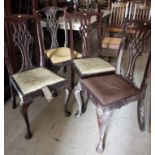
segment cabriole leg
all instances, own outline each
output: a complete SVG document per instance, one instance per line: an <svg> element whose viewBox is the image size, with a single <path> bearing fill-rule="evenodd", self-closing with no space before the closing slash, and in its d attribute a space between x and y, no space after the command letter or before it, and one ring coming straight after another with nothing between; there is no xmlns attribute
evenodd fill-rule
<svg viewBox="0 0 155 155"><path fill-rule="evenodd" d="M27 102L24 102L21 107L21 112L26 124L27 129L27 133L25 137L26 139L30 139L32 136L30 128L30 125L28 115L28 109L30 105L30 102L26 103Z"/></svg>
<svg viewBox="0 0 155 155"><path fill-rule="evenodd" d="M80 93L82 101L82 113L85 113L86 112L89 99L89 96L84 94L84 92L82 90Z"/></svg>
<svg viewBox="0 0 155 155"><path fill-rule="evenodd" d="M105 136L106 129L108 122L109 118L112 114L112 111L107 111L107 112L103 110L99 105L96 110L98 124L99 130L99 141L96 148L96 151L100 153L104 151L103 150L105 146L105 138L104 140Z"/></svg>
<svg viewBox="0 0 155 155"><path fill-rule="evenodd" d="M74 93L78 106L78 110L75 115L76 117L80 117L80 116L82 112L82 101L81 94L82 90L79 82L78 83L75 87L74 89Z"/></svg>
<svg viewBox="0 0 155 155"><path fill-rule="evenodd" d="M71 90L66 88L65 90L66 94L65 99L65 104L64 108L65 114L66 116L70 116L71 114L72 113L68 111L68 105L71 93Z"/></svg>

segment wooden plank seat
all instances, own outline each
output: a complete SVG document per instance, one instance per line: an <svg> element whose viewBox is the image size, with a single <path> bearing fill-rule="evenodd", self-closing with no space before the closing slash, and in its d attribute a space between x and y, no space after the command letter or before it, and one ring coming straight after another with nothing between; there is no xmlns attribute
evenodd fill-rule
<svg viewBox="0 0 155 155"><path fill-rule="evenodd" d="M130 95L131 97L131 99L135 99L138 95L141 96L140 89L131 84L132 83L125 80L118 75L114 74L106 74L108 75L103 75L99 76L89 77L84 79L80 79L81 84L84 89L90 90L90 92L96 99L101 105L106 107L107 105L111 107L119 106L120 102L125 101Z"/></svg>

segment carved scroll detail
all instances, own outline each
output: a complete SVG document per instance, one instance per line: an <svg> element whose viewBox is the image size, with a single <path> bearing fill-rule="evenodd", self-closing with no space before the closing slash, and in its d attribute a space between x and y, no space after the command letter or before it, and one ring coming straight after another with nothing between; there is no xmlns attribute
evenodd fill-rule
<svg viewBox="0 0 155 155"><path fill-rule="evenodd" d="M89 56L90 54L90 50L89 41L90 37L89 35L91 31L90 24L91 26L90 21L92 16L89 16L85 14L84 15L80 17L80 24L81 22L80 31L80 35L83 40L82 48L83 56Z"/></svg>
<svg viewBox="0 0 155 155"><path fill-rule="evenodd" d="M149 27L141 26L143 25L139 26L135 29L137 29L134 35L134 37L130 45L129 54L129 63L128 68L126 73L126 77L130 80L132 81L133 79L133 74L135 66L135 63L137 59L146 49L145 50L146 44L146 38L147 40L150 35L150 29L147 28Z"/></svg>
<svg viewBox="0 0 155 155"><path fill-rule="evenodd" d="M20 71L21 71L28 68L33 66L31 61L30 58L29 50L30 44L32 41L32 37L30 33L27 28L26 24L24 23L20 23L16 24L12 23L14 30L13 36L13 40L15 44L15 47L16 45L19 49L21 53L22 57L22 65Z"/></svg>
<svg viewBox="0 0 155 155"><path fill-rule="evenodd" d="M56 18L57 10L53 9L55 8L50 8L50 11L46 12L45 12L47 19L47 29L49 30L51 37L52 41L51 46L51 48L55 48L58 47L57 37L58 23L57 19Z"/></svg>

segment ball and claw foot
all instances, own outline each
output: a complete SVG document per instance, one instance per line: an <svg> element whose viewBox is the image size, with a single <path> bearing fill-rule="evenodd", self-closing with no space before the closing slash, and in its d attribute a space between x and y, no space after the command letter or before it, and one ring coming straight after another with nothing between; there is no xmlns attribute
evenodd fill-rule
<svg viewBox="0 0 155 155"><path fill-rule="evenodd" d="M31 133L27 133L25 136L26 139L31 139L32 138L32 134Z"/></svg>

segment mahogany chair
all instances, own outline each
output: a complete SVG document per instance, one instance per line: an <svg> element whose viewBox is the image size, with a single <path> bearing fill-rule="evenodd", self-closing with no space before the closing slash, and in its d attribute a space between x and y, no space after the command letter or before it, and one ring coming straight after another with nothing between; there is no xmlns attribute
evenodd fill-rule
<svg viewBox="0 0 155 155"><path fill-rule="evenodd" d="M42 9L39 12L44 14L46 18L45 21L47 25L47 29L50 35L51 40L51 44L49 49L45 49L45 46L44 47L45 50L44 51L47 58L47 62L49 62L50 66L58 67L58 69L61 67L71 66L71 85L73 88L74 84L74 76L73 71L74 73L71 63L72 59L75 58L81 57L81 54L75 51L73 52L71 48L73 43L71 41L68 43L69 36L68 38L68 32L66 26L64 14L66 12L66 8L52 7L47 7ZM62 21L64 25L63 30L64 28L64 44L60 46L58 42L58 30L60 25L59 24L59 20L61 20ZM61 39L63 38L61 35ZM45 38L45 37L46 36L42 37Z"/></svg>
<svg viewBox="0 0 155 155"><path fill-rule="evenodd" d="M41 39L40 23L38 17L30 15L13 15L11 16L5 16L5 27L7 46L5 46L5 62L7 66L10 75L11 97L13 108L16 108L16 94L19 96L20 100L21 112L24 118L26 125L27 129L26 138L29 139L32 137L28 115L28 109L33 100L34 97L41 96L45 96L47 100L52 100L52 90L65 89L66 93L65 106L65 113L67 117L71 114L67 110L67 105L69 98L71 90L67 80L59 76L53 72L44 67L44 54ZM35 51L39 56L39 63L32 61L35 59L34 55ZM15 63L18 63L18 70L14 69ZM17 49L15 51L11 49ZM15 46L15 48L11 47Z"/></svg>
<svg viewBox="0 0 155 155"><path fill-rule="evenodd" d="M119 64L115 69L115 67L106 61L101 58L100 57L100 46L96 51L92 51L91 46L90 48L91 42L90 43L91 33L94 26L94 23L96 23L97 30L98 42L100 39L100 35L101 29L100 31L101 26L102 16L103 14L100 12L90 12L86 11L88 12L82 12L66 13L65 15L66 19L70 26L70 32L71 34L74 25L73 24L74 22L81 23L78 25L80 25L79 29L81 38L82 38L82 58L80 58L73 60L73 64L76 72L78 74L78 78L84 78L100 74L110 72L115 72L115 70L119 70ZM78 86L77 84L74 88L75 98L77 95L75 94L82 94L83 92L81 89L79 92ZM78 113L77 111L76 115L78 118L81 114L82 110L79 104ZM118 56L118 64L120 63L121 56ZM74 37L69 38L72 40L73 38ZM69 35L72 36L74 35Z"/></svg>
<svg viewBox="0 0 155 155"><path fill-rule="evenodd" d="M146 41L150 36L150 29L151 27L149 23L138 22L132 21L128 21L129 24L134 24L134 31L135 29L134 37L130 44L129 49L129 62L126 74L124 75L120 75L112 73L106 74L80 79L78 85L79 85L79 89L83 90L86 94L96 106L97 117L99 129L99 142L96 149L98 152L102 152L104 148L104 144L105 132L107 124L107 122L113 110L121 107L128 104L129 103L134 101L138 101L137 111L140 130L142 131L145 129L144 120L144 103L143 99L144 99L150 73L150 60L151 56L149 52L149 54L145 69L145 70L142 82L140 87L137 87L133 80L134 75L134 71L137 59L140 56L144 53L146 45ZM81 108L83 103L82 102L80 94L77 94L78 99L80 107Z"/></svg>

